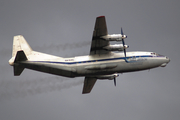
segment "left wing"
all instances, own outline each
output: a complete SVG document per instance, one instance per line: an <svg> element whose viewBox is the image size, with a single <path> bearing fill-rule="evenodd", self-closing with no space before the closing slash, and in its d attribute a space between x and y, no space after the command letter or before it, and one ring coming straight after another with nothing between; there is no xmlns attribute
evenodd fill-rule
<svg viewBox="0 0 180 120"><path fill-rule="evenodd" d="M104 54L108 54L111 52L109 51L108 51L102 48L109 45L109 41L105 40L104 40L101 38L99 38L108 34L107 27L106 23L105 16L100 16L96 18L96 21L93 33L92 41L91 44L90 55L94 55L99 54L97 55Z"/></svg>
<svg viewBox="0 0 180 120"><path fill-rule="evenodd" d="M96 78L86 77L85 77L83 90L82 94L85 94L90 93L93 87L97 80Z"/></svg>

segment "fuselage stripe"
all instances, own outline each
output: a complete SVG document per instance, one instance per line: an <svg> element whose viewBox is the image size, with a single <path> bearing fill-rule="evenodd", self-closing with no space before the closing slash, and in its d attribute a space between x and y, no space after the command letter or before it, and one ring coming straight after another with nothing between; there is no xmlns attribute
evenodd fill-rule
<svg viewBox="0 0 180 120"><path fill-rule="evenodd" d="M147 55L145 56L134 56L128 57L124 58L126 57L112 58L104 59L90 60L85 61L71 62L62 62L48 61L30 61L33 62L39 62L50 63L63 64L79 64L86 63L99 62L107 61L118 60L122 59L126 60L124 59L135 58L140 58L153 57L161 57L159 56L155 56Z"/></svg>

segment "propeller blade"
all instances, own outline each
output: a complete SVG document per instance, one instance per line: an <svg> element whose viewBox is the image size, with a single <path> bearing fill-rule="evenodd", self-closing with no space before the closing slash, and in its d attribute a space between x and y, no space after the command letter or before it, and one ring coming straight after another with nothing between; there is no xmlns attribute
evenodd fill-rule
<svg viewBox="0 0 180 120"><path fill-rule="evenodd" d="M124 46L125 48L125 42L123 38L122 37L123 48ZM122 27L121 28L121 35L123 36L124 35ZM126 49L124 48L124 52L125 58L126 60Z"/></svg>
<svg viewBox="0 0 180 120"><path fill-rule="evenodd" d="M124 39L122 39L123 47L124 47L126 46L125 45ZM124 53L124 54L126 58L126 49L124 48Z"/></svg>
<svg viewBox="0 0 180 120"><path fill-rule="evenodd" d="M122 26L121 28L121 35L124 35L123 32Z"/></svg>
<svg viewBox="0 0 180 120"><path fill-rule="evenodd" d="M123 37L124 34L121 26L121 33L122 37ZM122 39L123 47L125 44L124 39L122 38Z"/></svg>
<svg viewBox="0 0 180 120"><path fill-rule="evenodd" d="M125 44L124 39L122 38L123 47Z"/></svg>
<svg viewBox="0 0 180 120"><path fill-rule="evenodd" d="M116 77L114 77L114 84L116 87Z"/></svg>
<svg viewBox="0 0 180 120"><path fill-rule="evenodd" d="M126 59L126 49L124 49L124 54Z"/></svg>

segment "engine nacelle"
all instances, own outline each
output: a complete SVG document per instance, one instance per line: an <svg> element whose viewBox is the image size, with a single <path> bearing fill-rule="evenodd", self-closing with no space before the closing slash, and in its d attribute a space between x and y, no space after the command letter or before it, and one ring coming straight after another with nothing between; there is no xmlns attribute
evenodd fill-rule
<svg viewBox="0 0 180 120"><path fill-rule="evenodd" d="M107 79L112 80L120 75L117 74L113 74L111 75L100 75L95 77L98 79Z"/></svg>
<svg viewBox="0 0 180 120"><path fill-rule="evenodd" d="M122 44L116 44L114 45L110 45L103 47L105 50L112 51L124 51L122 50L126 49L130 47L127 45L122 46L124 45Z"/></svg>
<svg viewBox="0 0 180 120"><path fill-rule="evenodd" d="M112 41L123 41L121 40L127 38L127 36L125 35L117 34L113 34L111 35L106 35L99 38L101 38L105 40Z"/></svg>

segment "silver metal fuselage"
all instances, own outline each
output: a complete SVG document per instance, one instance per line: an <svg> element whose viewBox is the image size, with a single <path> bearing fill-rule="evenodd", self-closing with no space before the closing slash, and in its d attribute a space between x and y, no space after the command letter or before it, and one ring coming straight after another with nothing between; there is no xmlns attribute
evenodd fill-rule
<svg viewBox="0 0 180 120"><path fill-rule="evenodd" d="M111 52L110 54L106 55L81 56L72 58L63 58L45 54L43 56L40 52L41 56L49 57L52 59L46 59L42 58L42 59L38 58L38 53L34 53L37 55L37 59L33 57L33 59L29 58L28 60L19 62L20 63L13 63L15 64L19 64L26 68L43 72L62 76L67 77L74 77L87 76L85 77L92 76L105 75L117 73L121 73L137 71L149 69L157 67L165 67L166 65L170 60L168 57L164 56L151 52L127 52L127 56L125 59L124 54L125 53L117 53ZM128 62L125 61L126 58Z"/></svg>

